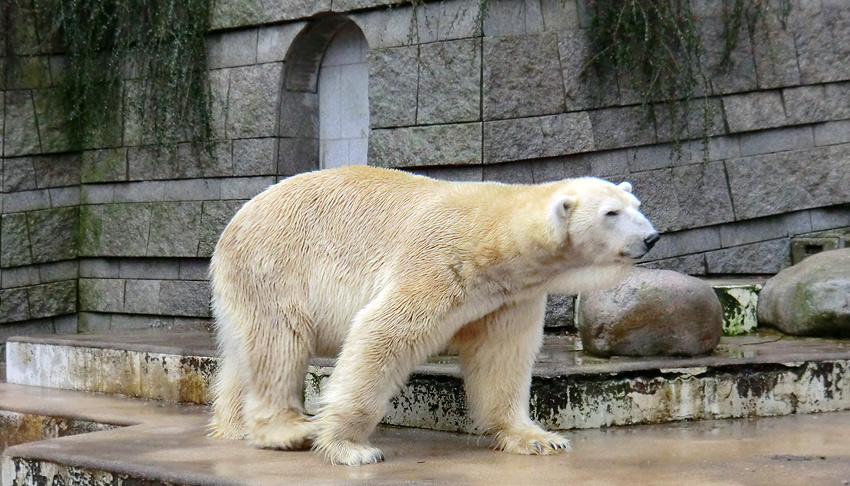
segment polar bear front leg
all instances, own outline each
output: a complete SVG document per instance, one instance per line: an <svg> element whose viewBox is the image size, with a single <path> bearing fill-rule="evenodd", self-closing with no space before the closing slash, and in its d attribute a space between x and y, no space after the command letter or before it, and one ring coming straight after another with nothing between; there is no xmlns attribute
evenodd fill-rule
<svg viewBox="0 0 850 486"><path fill-rule="evenodd" d="M494 448L512 453L548 455L570 449L569 441L561 435L544 430L532 422L529 416L529 400L532 368L542 342L543 322L546 300L544 295L538 298L506 305L481 319L462 328L451 341L450 348L457 351L459 355L470 412L479 430L494 435Z"/></svg>
<svg viewBox="0 0 850 486"><path fill-rule="evenodd" d="M423 311L423 298L412 295L380 297L363 309L354 320L322 399L322 408L317 417L319 432L313 446L329 463L341 465L366 465L384 460L382 452L369 444L368 438L385 413L388 402L405 382L413 367L425 360L427 356L443 346L454 331L441 330L429 317L435 314L429 309Z"/></svg>

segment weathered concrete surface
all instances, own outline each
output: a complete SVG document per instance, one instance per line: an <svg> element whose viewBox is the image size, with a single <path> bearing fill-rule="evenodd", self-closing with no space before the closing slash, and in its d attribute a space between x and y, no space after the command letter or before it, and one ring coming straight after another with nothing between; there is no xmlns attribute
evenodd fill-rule
<svg viewBox="0 0 850 486"><path fill-rule="evenodd" d="M41 414L66 414L72 417L85 410L87 417L109 422L118 412L132 418L140 425L16 446L5 451L2 479L3 486L22 486L32 484L157 485L161 484L250 485L394 485L403 484L460 485L572 484L608 486L613 484L694 485L748 485L805 484L809 486L841 485L850 478L850 412L764 419L713 421L575 431L568 432L574 451L550 457L516 456L489 450L490 439L449 433L397 428L379 428L372 441L385 452L387 462L358 468L325 465L316 454L253 449L244 442L207 438L205 428L208 416L200 407L151 407L150 403L77 393L0 384L0 408L12 405L40 409Z"/></svg>
<svg viewBox="0 0 850 486"><path fill-rule="evenodd" d="M761 294L758 311L759 320L761 324L775 328L788 334L803 336L837 336L850 337L850 248L823 252L807 258L799 264L784 270L767 281Z"/></svg>
<svg viewBox="0 0 850 486"><path fill-rule="evenodd" d="M581 295L577 316L577 325L584 347L590 354L601 357L620 356L693 356L707 353L713 350L719 342L723 327L723 317L722 308L710 285L699 279L675 271L635 268L618 286L609 289Z"/></svg>
<svg viewBox="0 0 850 486"><path fill-rule="evenodd" d="M768 416L850 409L850 341L784 338L777 333L725 337L713 354L692 358L594 358L576 349L571 337L549 337L535 366L531 394L532 415L550 428L565 429L722 418ZM12 339L7 347L9 383L124 394L130 396L199 403L207 403L211 377L218 365L209 333L142 333ZM383 423L449 431L470 431L459 366L455 356L438 356L419 368L390 405ZM312 362L305 380L305 402L308 413L316 413L319 394L333 370L333 360L319 357Z"/></svg>
<svg viewBox="0 0 850 486"><path fill-rule="evenodd" d="M741 280L736 282L732 281L708 281L712 286L721 304L723 311L723 334L727 336L734 336L754 332L758 325L757 312L759 293L763 286L764 281Z"/></svg>

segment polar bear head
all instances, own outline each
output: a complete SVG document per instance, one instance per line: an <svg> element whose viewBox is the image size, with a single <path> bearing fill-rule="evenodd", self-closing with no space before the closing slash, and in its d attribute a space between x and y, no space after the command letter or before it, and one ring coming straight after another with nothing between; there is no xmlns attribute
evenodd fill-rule
<svg viewBox="0 0 850 486"><path fill-rule="evenodd" d="M623 182L618 185L599 179L590 177L567 180L558 185L553 196L550 216L552 220L556 238L574 254L580 254L593 264L632 263L643 257L659 239L659 234L645 216L639 210L640 202L632 193L631 183Z"/></svg>

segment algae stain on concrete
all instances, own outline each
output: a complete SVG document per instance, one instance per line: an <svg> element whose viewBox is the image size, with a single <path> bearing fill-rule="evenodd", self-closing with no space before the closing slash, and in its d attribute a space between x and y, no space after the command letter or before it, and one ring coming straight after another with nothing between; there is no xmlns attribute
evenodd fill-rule
<svg viewBox="0 0 850 486"><path fill-rule="evenodd" d="M753 332L757 327L757 311L759 286L746 285L719 285L714 287L714 291L721 303L723 311L723 333L727 336L733 336Z"/></svg>

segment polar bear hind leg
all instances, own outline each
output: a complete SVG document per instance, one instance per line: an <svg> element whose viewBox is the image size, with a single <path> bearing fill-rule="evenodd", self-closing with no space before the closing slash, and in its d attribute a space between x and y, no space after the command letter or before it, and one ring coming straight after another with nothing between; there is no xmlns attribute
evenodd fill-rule
<svg viewBox="0 0 850 486"><path fill-rule="evenodd" d="M543 322L546 299L544 295L525 301L508 304L479 320L469 324L460 330L451 341L449 349L458 352L471 414L478 429L494 436L494 448L517 454L547 455L570 449L569 441L561 435L544 430L532 422L529 416L529 399L532 368L542 342Z"/></svg>

